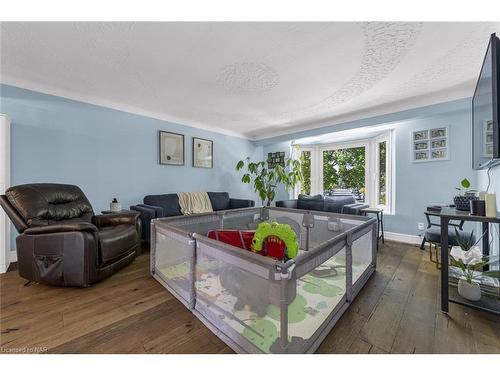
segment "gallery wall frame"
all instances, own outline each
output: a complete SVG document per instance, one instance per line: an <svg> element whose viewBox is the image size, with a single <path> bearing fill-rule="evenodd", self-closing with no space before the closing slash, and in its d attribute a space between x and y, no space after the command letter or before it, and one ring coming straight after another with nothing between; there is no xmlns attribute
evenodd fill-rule
<svg viewBox="0 0 500 375"><path fill-rule="evenodd" d="M449 129L448 125L434 128L417 130L411 132L411 140L410 145L411 159L414 163L450 160Z"/></svg>
<svg viewBox="0 0 500 375"><path fill-rule="evenodd" d="M184 166L185 164L185 138L183 134L176 133L165 131L160 130L158 135L159 147L159 164L165 165Z"/></svg>
<svg viewBox="0 0 500 375"><path fill-rule="evenodd" d="M267 161L269 169L270 168L271 169L275 168L276 165L281 165L279 166L285 167L285 152L276 152L272 153L268 153Z"/></svg>
<svg viewBox="0 0 500 375"><path fill-rule="evenodd" d="M209 169L213 168L213 141L207 139L196 137L192 137L192 166L196 168L205 168Z"/></svg>

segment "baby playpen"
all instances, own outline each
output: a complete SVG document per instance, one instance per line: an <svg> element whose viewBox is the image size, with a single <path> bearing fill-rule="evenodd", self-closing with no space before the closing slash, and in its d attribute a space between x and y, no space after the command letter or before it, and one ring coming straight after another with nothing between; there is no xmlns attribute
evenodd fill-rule
<svg viewBox="0 0 500 375"><path fill-rule="evenodd" d="M272 207L268 208L252 208L189 216L159 219L152 221L151 255L151 274L200 319L210 329L234 350L240 353L301 353L314 352L359 292L376 268L376 222L373 218ZM209 231L225 229L240 230L253 230L262 221L289 224L296 234L299 245L299 254L292 260L277 260L206 237Z"/></svg>

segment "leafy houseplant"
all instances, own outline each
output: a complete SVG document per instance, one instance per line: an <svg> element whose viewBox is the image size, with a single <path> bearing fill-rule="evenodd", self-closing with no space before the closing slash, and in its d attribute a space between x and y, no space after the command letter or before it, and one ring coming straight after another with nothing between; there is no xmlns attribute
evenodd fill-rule
<svg viewBox="0 0 500 375"><path fill-rule="evenodd" d="M279 184L283 185L287 191L294 188L299 183L303 180L300 160L288 158L285 161L285 167L277 164L272 169L268 167L267 161L252 162L249 157L244 160L240 160L236 166L236 170L241 171L246 165L246 171L240 180L244 183L253 183L254 190L259 194L259 196L266 206L270 206L276 195L276 189Z"/></svg>
<svg viewBox="0 0 500 375"><path fill-rule="evenodd" d="M456 188L460 194L454 197L454 203L457 210L470 211L470 200L476 200L475 191L473 190L468 190L471 185L468 179L464 178L460 183L461 187ZM462 189L466 190L463 194Z"/></svg>
<svg viewBox="0 0 500 375"><path fill-rule="evenodd" d="M455 265L461 270L462 275L458 282L458 294L471 301L478 301L481 297L481 291L480 286L476 281L480 275L491 276L496 277L492 273L486 272L481 272L484 266L488 265L491 260L487 257L483 257L482 252L477 244L479 243L484 235L478 240L474 242L473 231L468 239L461 236L455 227L455 230L458 246L453 246L450 253Z"/></svg>

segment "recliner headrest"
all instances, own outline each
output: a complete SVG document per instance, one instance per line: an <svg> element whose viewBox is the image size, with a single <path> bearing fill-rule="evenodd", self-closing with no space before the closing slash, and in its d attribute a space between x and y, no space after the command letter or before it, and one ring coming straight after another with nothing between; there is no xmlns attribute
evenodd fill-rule
<svg viewBox="0 0 500 375"><path fill-rule="evenodd" d="M5 194L12 206L16 209L26 222L29 227L43 225L47 225L57 221L78 218L90 222L93 215L93 211L89 201L79 187L74 185L43 183L37 183L14 186L8 189Z"/></svg>

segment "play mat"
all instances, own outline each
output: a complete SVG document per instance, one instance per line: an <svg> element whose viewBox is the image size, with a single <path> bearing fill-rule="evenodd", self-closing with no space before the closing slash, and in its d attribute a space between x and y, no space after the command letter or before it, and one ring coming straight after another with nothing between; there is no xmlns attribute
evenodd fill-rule
<svg viewBox="0 0 500 375"><path fill-rule="evenodd" d="M247 305L239 309L234 308L238 299L222 286L219 274L220 262L213 260L207 260L197 265L197 280L195 284L198 304L202 304L219 318L263 352L269 352L271 346L279 336L280 318L280 307L269 303L264 316L260 316ZM345 263L344 256L339 255L331 258L314 271L297 279L297 290L295 298L288 308L289 313L288 330L289 337L295 336L307 340L312 336L342 299L345 295L346 286ZM185 262L176 265L164 267L159 270L165 277L179 284L187 284L189 280L189 262ZM366 268L365 264L353 265L353 279L358 279Z"/></svg>

